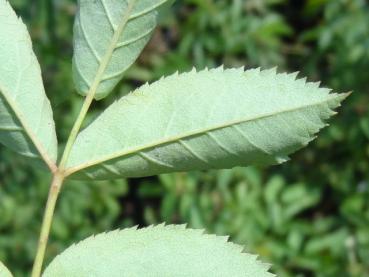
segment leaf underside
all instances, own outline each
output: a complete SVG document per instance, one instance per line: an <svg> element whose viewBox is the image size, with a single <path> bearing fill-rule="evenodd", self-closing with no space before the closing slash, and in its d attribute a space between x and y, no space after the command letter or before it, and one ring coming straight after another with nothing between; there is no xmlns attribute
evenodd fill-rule
<svg viewBox="0 0 369 277"><path fill-rule="evenodd" d="M72 177L82 179L107 179L123 177L138 177L180 171L227 168L237 166L277 164L287 160L287 155L304 146L314 138L314 134L325 125L324 120L333 115L333 111L347 95L331 93L329 89L321 88L315 83L306 83L305 79L295 80L296 74L276 74L275 70L261 71L257 69L250 70L217 68L213 70L196 71L164 78L150 85L147 84L113 104L79 135L72 150L68 166L69 174L75 173Z"/></svg>
<svg viewBox="0 0 369 277"><path fill-rule="evenodd" d="M100 99L106 96L114 88L130 65L135 61L144 47L147 43L153 31L157 24L157 9L168 0L79 0L79 8L76 18L74 28L74 44L73 73L74 79L78 92L85 96L95 81L99 82L95 98ZM102 75L98 76L98 72L105 63L107 63ZM115 42L113 38L116 33L119 33L119 39ZM114 50L110 56L108 52L111 46Z"/></svg>
<svg viewBox="0 0 369 277"><path fill-rule="evenodd" d="M0 260L0 277L12 277L12 275L9 270L5 267L5 264L4 266Z"/></svg>
<svg viewBox="0 0 369 277"><path fill-rule="evenodd" d="M25 156L35 158L41 156L50 163L55 162L57 157L57 142L51 106L49 101L46 96L43 85L39 63L32 50L32 44L26 27L14 12L8 2L4 0L0 0L0 109L0 142L15 151Z"/></svg>
<svg viewBox="0 0 369 277"><path fill-rule="evenodd" d="M241 252L243 248L227 241L227 237L218 237L214 235L206 235L200 230L187 229L182 225L159 225L140 229L132 228L110 232L91 237L69 248L53 260L42 277L55 277L62 276L77 277L93 276L97 277L108 276L125 276L136 277L155 276L231 276L270 277L275 275L268 273L269 266L258 261L256 256Z"/></svg>

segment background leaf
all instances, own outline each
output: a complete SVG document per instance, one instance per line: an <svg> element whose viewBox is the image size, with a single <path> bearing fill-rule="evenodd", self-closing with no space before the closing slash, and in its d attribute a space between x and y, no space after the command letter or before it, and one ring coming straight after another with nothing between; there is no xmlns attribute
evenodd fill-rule
<svg viewBox="0 0 369 277"><path fill-rule="evenodd" d="M3 277L12 277L12 275L9 271L1 262L0 260L0 276Z"/></svg>
<svg viewBox="0 0 369 277"><path fill-rule="evenodd" d="M5 0L0 0L0 65L0 142L17 152L25 156L32 158L42 156L49 165L56 161L57 153L57 143L53 118L51 107L44 91L39 64L32 50L32 44L29 35L25 26Z"/></svg>
<svg viewBox="0 0 369 277"><path fill-rule="evenodd" d="M261 277L274 275L267 272L269 266L258 261L254 255L242 253L242 247L228 242L226 237L219 237L212 235L204 235L202 230L186 229L184 225L159 225L141 229L131 228L102 234L87 239L76 245L71 246L51 263L44 273L43 277L71 276L69 277L100 276L185 276L253 276Z"/></svg>
<svg viewBox="0 0 369 277"><path fill-rule="evenodd" d="M96 1L84 0L80 0L74 28L74 47L73 70L74 79L78 90L82 95L86 95L89 90L92 86L98 86L95 96L96 99L100 99L106 96L116 85L122 77L125 71L137 58L148 41L152 32L156 26L157 22L157 10L160 5L164 4L168 0L102 0Z"/></svg>
<svg viewBox="0 0 369 277"><path fill-rule="evenodd" d="M329 89L318 88L318 84L306 83L304 79L295 80L296 74L276 74L275 70L260 71L259 69L253 70L233 69L225 70L219 68L214 70L194 71L180 75L176 74L149 85L145 85L112 105L94 122L79 135L73 148L68 165L70 173L83 170L77 177L97 179L146 176L178 171L218 168L228 168L253 164L272 164L284 162L288 155L305 145L313 139L313 135L326 124L322 122L333 114L332 109L337 107L346 94L331 94Z"/></svg>

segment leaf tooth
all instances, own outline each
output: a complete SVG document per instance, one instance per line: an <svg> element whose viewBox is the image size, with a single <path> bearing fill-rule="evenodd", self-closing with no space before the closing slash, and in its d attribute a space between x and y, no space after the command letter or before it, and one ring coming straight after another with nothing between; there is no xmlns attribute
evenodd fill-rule
<svg viewBox="0 0 369 277"><path fill-rule="evenodd" d="M152 230L152 229L161 228L165 226L161 224L157 225L154 225L152 224L148 226L147 227L138 229L138 231L143 232L148 232Z"/></svg>
<svg viewBox="0 0 369 277"><path fill-rule="evenodd" d="M245 247L234 243L232 242L227 242L230 246L230 247L234 249L234 251L241 253L243 253L244 255L245 251ZM254 258L254 256L256 261L256 259L255 255L247 254L251 256L250 257Z"/></svg>
<svg viewBox="0 0 369 277"><path fill-rule="evenodd" d="M159 81L168 80L178 77L178 70L168 75L164 75L160 77ZM155 85L155 83L159 82L157 81L155 81L150 84L148 85L150 86ZM137 89L141 89L139 86ZM182 74L186 74L188 73L184 73Z"/></svg>
<svg viewBox="0 0 369 277"><path fill-rule="evenodd" d="M288 73L284 72L283 73L279 73L278 76L278 78L282 79L286 79L284 80L288 81L289 75ZM277 77L277 75L274 76Z"/></svg>
<svg viewBox="0 0 369 277"><path fill-rule="evenodd" d="M301 144L302 146L306 146L317 137L315 136L306 138L305 139Z"/></svg>
<svg viewBox="0 0 369 277"><path fill-rule="evenodd" d="M329 113L330 117L334 116L338 114L339 113L333 110L330 110ZM330 125L328 124L325 126L327 127Z"/></svg>
<svg viewBox="0 0 369 277"><path fill-rule="evenodd" d="M273 74L276 75L277 73L277 68L278 70L277 66L275 66L270 69Z"/></svg>
<svg viewBox="0 0 369 277"><path fill-rule="evenodd" d="M247 254L249 257L253 259L253 261L257 262L258 260L258 255L246 253L244 248L242 253L245 254Z"/></svg>
<svg viewBox="0 0 369 277"><path fill-rule="evenodd" d="M297 78L296 83L301 85L306 86L307 78L305 77L299 79L298 80Z"/></svg>
<svg viewBox="0 0 369 277"><path fill-rule="evenodd" d="M353 93L351 92L353 91L348 91L350 92L342 93L330 93L330 97L331 95L334 99L336 103L336 107L342 106L341 105L343 100L344 100Z"/></svg>
<svg viewBox="0 0 369 277"><path fill-rule="evenodd" d="M208 234L207 235L205 229L190 229L188 230L193 230L195 234L199 235L200 236L207 236Z"/></svg>
<svg viewBox="0 0 369 277"><path fill-rule="evenodd" d="M299 71L295 71L295 72L289 74L289 75L293 81L295 81L297 77L300 72Z"/></svg>
<svg viewBox="0 0 369 277"><path fill-rule="evenodd" d="M312 136L312 137L309 142L309 143L314 140L318 138L317 137L319 136L316 135Z"/></svg>
<svg viewBox="0 0 369 277"><path fill-rule="evenodd" d="M325 95L329 95L332 91L332 89L327 88L323 87L319 89L319 92Z"/></svg>
<svg viewBox="0 0 369 277"><path fill-rule="evenodd" d="M272 266L273 265L269 263L265 263L258 259L257 258L256 263L260 264L258 265L261 266L266 272L269 271ZM277 276L271 273L269 273L271 277L272 276Z"/></svg>
<svg viewBox="0 0 369 277"><path fill-rule="evenodd" d="M353 92L354 91L349 91L345 93L343 93L341 94L342 98L342 100L343 100L350 96Z"/></svg>
<svg viewBox="0 0 369 277"><path fill-rule="evenodd" d="M211 69L210 68L210 72L219 73L220 72L224 72L225 68L224 70L224 65L223 64L215 68Z"/></svg>
<svg viewBox="0 0 369 277"><path fill-rule="evenodd" d="M272 68L264 70L263 69L260 73L260 75L265 77L269 77L277 75L277 67L272 67Z"/></svg>
<svg viewBox="0 0 369 277"><path fill-rule="evenodd" d="M261 70L261 68L259 67L257 68L255 68L249 69L244 72L244 76L250 78L255 78L259 77Z"/></svg>
<svg viewBox="0 0 369 277"><path fill-rule="evenodd" d="M184 224L179 224L178 227L181 227L179 228L184 230L187 229L187 224L186 223Z"/></svg>
<svg viewBox="0 0 369 277"><path fill-rule="evenodd" d="M174 72L168 76L164 77L165 79L178 77L178 73L179 75L178 71L178 70Z"/></svg>
<svg viewBox="0 0 369 277"><path fill-rule="evenodd" d="M237 71L241 71L243 74L245 71L245 66L238 66L240 67L236 67Z"/></svg>
<svg viewBox="0 0 369 277"><path fill-rule="evenodd" d="M123 229L119 229L111 231L106 231L102 233L97 235L97 236L100 235L106 235L112 233L114 234L115 231L117 231L117 235L121 235L119 234L127 232L137 231L139 227L139 225L135 225L131 227L127 227Z"/></svg>
<svg viewBox="0 0 369 277"><path fill-rule="evenodd" d="M286 72L280 72L282 73L277 73L276 75L284 77L291 75L290 74Z"/></svg>
<svg viewBox="0 0 369 277"><path fill-rule="evenodd" d="M307 82L306 85L307 88L312 89L317 89L317 87L315 83L311 82Z"/></svg>
<svg viewBox="0 0 369 277"><path fill-rule="evenodd" d="M136 88L135 90L130 93L131 94L137 97L140 97L144 95L143 91L149 87L150 87L150 84L147 82L145 82L140 88ZM118 101L118 103L122 103L124 101L128 101L128 99L133 99L131 98L125 97L129 95L126 95L121 98L121 99L116 102L114 102L115 105Z"/></svg>
<svg viewBox="0 0 369 277"><path fill-rule="evenodd" d="M237 72L242 75L245 75L246 69L245 71L245 66L241 66L237 68Z"/></svg>
<svg viewBox="0 0 369 277"><path fill-rule="evenodd" d="M275 157L275 161L277 164L281 164L286 162L290 160L290 159L291 158L286 155L281 155L277 154Z"/></svg>
<svg viewBox="0 0 369 277"><path fill-rule="evenodd" d="M320 87L320 82L307 82L306 85L308 88L314 89L318 90L323 89L325 89Z"/></svg>
<svg viewBox="0 0 369 277"><path fill-rule="evenodd" d="M225 243L228 243L229 241L230 236L217 236L217 238Z"/></svg>
<svg viewBox="0 0 369 277"><path fill-rule="evenodd" d="M213 234L202 233L201 235L202 235L208 239L215 240L216 242L217 238L217 235Z"/></svg>
<svg viewBox="0 0 369 277"><path fill-rule="evenodd" d="M150 85L150 83L146 81L143 86L145 88L149 87Z"/></svg>
<svg viewBox="0 0 369 277"><path fill-rule="evenodd" d="M320 87L321 83L320 81L316 82L311 82L311 84L312 84L314 88L318 89Z"/></svg>
<svg viewBox="0 0 369 277"><path fill-rule="evenodd" d="M245 74L244 67L240 67L236 68L230 68L225 71L228 74L232 74L232 73L236 74L243 75Z"/></svg>

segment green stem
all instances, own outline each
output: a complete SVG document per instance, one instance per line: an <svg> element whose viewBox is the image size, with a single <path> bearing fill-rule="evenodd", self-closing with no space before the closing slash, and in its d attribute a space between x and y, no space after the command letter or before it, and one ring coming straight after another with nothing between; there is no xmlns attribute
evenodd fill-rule
<svg viewBox="0 0 369 277"><path fill-rule="evenodd" d="M42 227L38 244L37 252L32 271L32 277L40 277L46 248L50 231L52 221L57 200L64 178L64 176L57 173L54 176L50 189L43 220Z"/></svg>

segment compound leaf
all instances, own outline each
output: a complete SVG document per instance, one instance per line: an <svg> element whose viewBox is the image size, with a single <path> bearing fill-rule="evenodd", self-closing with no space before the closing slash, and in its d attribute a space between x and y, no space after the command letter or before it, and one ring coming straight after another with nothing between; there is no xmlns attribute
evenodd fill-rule
<svg viewBox="0 0 369 277"><path fill-rule="evenodd" d="M287 155L308 144L318 130L326 125L324 121L334 114L333 110L348 95L331 93L329 89L321 88L316 83L306 83L305 79L295 80L296 74L276 74L275 70L262 71L258 70L228 69L219 68L214 70L207 70L174 75L160 80L150 85L147 84L114 103L88 127L80 133L72 150L68 166L69 174L75 173L74 178L108 179L110 178L147 176L170 172L217 168L228 168L253 164L267 165L280 163L287 160Z"/></svg>
<svg viewBox="0 0 369 277"><path fill-rule="evenodd" d="M74 46L73 73L76 86L79 93L85 96L90 89L96 90L94 98L99 99L103 98L110 93L122 77L125 71L137 58L148 41L157 23L157 9L169 0L79 0L79 8L76 16L74 30Z"/></svg>
<svg viewBox="0 0 369 277"><path fill-rule="evenodd" d="M240 246L227 242L227 238L210 235L206 235L200 230L187 229L182 225L159 225L141 229L131 228L102 234L87 239L69 248L53 260L44 273L43 277L50 277L67 276L71 277L104 276L129 276L133 277L160 276L231 276L270 277L275 275L268 273L269 266L258 261L254 255L243 253Z"/></svg>
<svg viewBox="0 0 369 277"><path fill-rule="evenodd" d="M40 67L36 57L32 49L32 43L26 27L12 9L8 2L4 0L0 0L0 109L0 142L19 153L25 156L35 158L43 158L49 167L53 167L57 157L57 143L52 111L50 103L46 96L43 85Z"/></svg>
<svg viewBox="0 0 369 277"><path fill-rule="evenodd" d="M1 260L0 262L0 276L3 277L12 277L12 275L8 269L1 263Z"/></svg>

